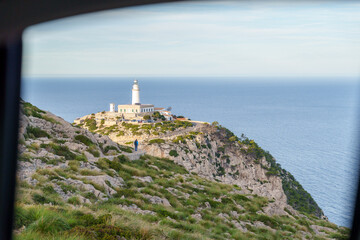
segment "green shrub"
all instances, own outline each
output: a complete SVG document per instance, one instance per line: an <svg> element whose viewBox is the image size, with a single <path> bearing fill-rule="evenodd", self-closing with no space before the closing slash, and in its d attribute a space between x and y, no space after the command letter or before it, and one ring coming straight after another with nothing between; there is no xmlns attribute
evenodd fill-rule
<svg viewBox="0 0 360 240"><path fill-rule="evenodd" d="M46 203L58 204L57 203L57 202L50 198L37 193L34 193L32 196L33 201L38 204L42 204L42 205Z"/></svg>
<svg viewBox="0 0 360 240"><path fill-rule="evenodd" d="M100 158L100 160L99 158L97 162L95 162L95 163L97 167L103 170L105 170L109 168L110 160L106 158Z"/></svg>
<svg viewBox="0 0 360 240"><path fill-rule="evenodd" d="M53 118L46 115L42 115L42 118L47 121L55 124L61 124Z"/></svg>
<svg viewBox="0 0 360 240"><path fill-rule="evenodd" d="M171 150L169 153L169 155L175 157L179 156L179 155L176 150Z"/></svg>
<svg viewBox="0 0 360 240"><path fill-rule="evenodd" d="M238 194L236 194L231 197L238 203L240 203L240 204L251 200L244 195Z"/></svg>
<svg viewBox="0 0 360 240"><path fill-rule="evenodd" d="M176 138L172 140L173 143L177 143L182 142L180 143L186 144L186 141L183 136L177 136Z"/></svg>
<svg viewBox="0 0 360 240"><path fill-rule="evenodd" d="M86 154L82 154L80 155L76 155L75 160L80 161L87 162L88 161L86 156L84 155Z"/></svg>
<svg viewBox="0 0 360 240"><path fill-rule="evenodd" d="M58 193L54 190L53 186L49 185L45 185L42 189L43 193L48 194L56 194Z"/></svg>
<svg viewBox="0 0 360 240"><path fill-rule="evenodd" d="M82 169L78 172L82 175L85 176L96 176L103 175L103 173L95 170L84 168L86 169Z"/></svg>
<svg viewBox="0 0 360 240"><path fill-rule="evenodd" d="M90 200L96 201L97 199L96 195L92 192L86 192L88 193L84 193L83 196L84 197Z"/></svg>
<svg viewBox="0 0 360 240"><path fill-rule="evenodd" d="M118 131L116 136L118 137L126 135L125 134L125 132L123 131ZM131 141L130 143L132 143ZM126 142L126 144L127 144L127 143Z"/></svg>
<svg viewBox="0 0 360 240"><path fill-rule="evenodd" d="M66 146L52 144L50 145L55 155L62 156L64 156L66 160L71 160L76 158L76 155L70 151L68 147Z"/></svg>
<svg viewBox="0 0 360 240"><path fill-rule="evenodd" d="M23 226L27 227L29 225L37 219L36 214L36 212L32 209L28 209L18 206L16 208L15 206L14 217L14 229L17 229Z"/></svg>
<svg viewBox="0 0 360 240"><path fill-rule="evenodd" d="M83 122L85 122L85 126L87 126L90 132L91 130L92 132L96 130L97 128L96 124L96 120L92 118L88 118L90 119L87 119Z"/></svg>
<svg viewBox="0 0 360 240"><path fill-rule="evenodd" d="M80 205L81 202L80 201L79 197L75 196L71 197L70 197L67 202L73 205Z"/></svg>
<svg viewBox="0 0 360 240"><path fill-rule="evenodd" d="M156 166L160 169L170 171L176 173L184 174L188 173L185 168L179 165L174 163L172 160L166 159L158 159L157 161L153 163ZM168 180L167 180L168 182L170 181Z"/></svg>
<svg viewBox="0 0 360 240"><path fill-rule="evenodd" d="M24 134L24 137L27 138L37 138L44 137L51 138L51 136L46 132L37 127L28 126L26 129L26 134Z"/></svg>
<svg viewBox="0 0 360 240"><path fill-rule="evenodd" d="M131 229L123 229L119 227L108 225L93 225L95 226L85 227L80 227L78 226L72 229L70 232L79 235L84 236L89 239L106 240L113 240L120 239L123 237L126 239L151 239L149 238L143 238L140 234L135 232Z"/></svg>
<svg viewBox="0 0 360 240"><path fill-rule="evenodd" d="M42 114L46 113L45 111L41 110L35 106L34 107L31 103L27 102L22 102L22 106L24 111L24 114L27 116L32 116L40 118L42 118Z"/></svg>
<svg viewBox="0 0 360 240"><path fill-rule="evenodd" d="M161 139L153 139L149 141L149 144L154 144L155 143L160 144L165 143L165 140Z"/></svg>
<svg viewBox="0 0 360 240"><path fill-rule="evenodd" d="M29 162L31 162L32 157L28 154L24 153L22 153L22 154L18 156L18 161Z"/></svg>
<svg viewBox="0 0 360 240"><path fill-rule="evenodd" d="M122 154L120 156L119 154L116 158L120 163L124 163L129 161L129 158L126 156Z"/></svg>
<svg viewBox="0 0 360 240"><path fill-rule="evenodd" d="M67 141L66 140L58 139L53 139L52 141L55 143L59 144L63 144Z"/></svg>
<svg viewBox="0 0 360 240"><path fill-rule="evenodd" d="M87 137L83 135L77 135L76 137L75 135L75 140L77 140L86 145L86 146L90 146L95 144Z"/></svg>
<svg viewBox="0 0 360 240"><path fill-rule="evenodd" d="M119 160L115 158L113 160L109 162L109 166L110 168L116 170L114 171L118 171L121 170L122 166L121 168L121 164Z"/></svg>
<svg viewBox="0 0 360 240"><path fill-rule="evenodd" d="M107 146L106 146L103 152L103 153L107 154L106 153L111 150L116 150L114 151L119 152L118 148L114 146L109 145Z"/></svg>
<svg viewBox="0 0 360 240"><path fill-rule="evenodd" d="M33 223L29 225L28 229L34 231L39 232L44 234L49 233L53 234L58 232L65 231L70 229L70 227L66 221L66 220L59 216L58 214L53 213L51 214L47 214L42 216L34 222Z"/></svg>
<svg viewBox="0 0 360 240"><path fill-rule="evenodd" d="M76 192L77 188L72 185L69 185L62 182L61 182L59 183L58 183L65 194L67 194L69 192L73 193Z"/></svg>
<svg viewBox="0 0 360 240"><path fill-rule="evenodd" d="M97 150L96 149L94 146L90 146L92 147L89 147L87 151L91 153L94 157L100 157L100 152Z"/></svg>
<svg viewBox="0 0 360 240"><path fill-rule="evenodd" d="M124 152L131 153L133 152L131 147L127 146L120 145L118 144L119 149Z"/></svg>

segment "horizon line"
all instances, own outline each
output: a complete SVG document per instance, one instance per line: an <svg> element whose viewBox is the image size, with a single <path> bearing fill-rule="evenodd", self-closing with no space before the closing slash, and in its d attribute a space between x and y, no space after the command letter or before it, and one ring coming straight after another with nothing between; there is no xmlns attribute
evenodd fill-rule
<svg viewBox="0 0 360 240"><path fill-rule="evenodd" d="M360 76L339 75L335 76L327 76L323 75L321 76L317 75L289 76L254 76L232 75L193 75L154 75L150 74L146 75L141 74L139 75L123 75L101 74L84 75L80 74L58 74L54 75L39 75L21 76L21 79L32 78L97 78L101 77L116 78L116 77L123 78L132 78L136 79L141 78L154 78L152 77L164 78L168 77L175 78L190 78L188 77L195 78L227 78L258 79L287 78L296 79L303 78L305 79L310 78L325 79L323 78L330 79L344 78L359 79L360 81Z"/></svg>

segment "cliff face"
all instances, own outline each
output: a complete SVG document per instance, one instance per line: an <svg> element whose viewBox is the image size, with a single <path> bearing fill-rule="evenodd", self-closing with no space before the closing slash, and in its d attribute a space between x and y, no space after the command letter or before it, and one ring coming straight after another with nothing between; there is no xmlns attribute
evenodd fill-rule
<svg viewBox="0 0 360 240"><path fill-rule="evenodd" d="M225 183L238 185L246 195L250 193L276 200L263 210L268 214L273 214L280 215L285 214L285 208L290 209L289 205L296 209L321 217L326 218L321 210L312 198L293 177L290 173L283 169L276 163L274 158L267 152L258 147L256 143L244 137L241 140L228 130L220 126L213 126L206 124L198 124L195 131L188 132L184 135L175 137L168 139L163 143L158 141L153 141L147 142L143 148L148 154L160 157L167 157L173 160L177 163L185 167L188 171L196 173L200 176Z"/></svg>
<svg viewBox="0 0 360 240"><path fill-rule="evenodd" d="M15 217L15 239L101 239L106 240L129 239L299 239L320 237L329 238L345 238L348 234L348 229L336 225L307 213L302 214L291 207L283 183L289 176L279 168L274 167L274 162L268 161L269 156L248 139L238 139L222 127L202 124L158 122L156 127L146 126L141 129L150 133L141 141L141 152L134 152L132 148L118 144L110 139L112 134L106 136L73 126L62 119L48 112L43 111L28 103L23 103L21 113L18 170L18 184ZM140 127L127 124L126 126L111 126L107 129L136 130L138 138ZM296 181L289 179L288 183L296 187L289 189L299 195L300 185L296 185ZM159 131L158 135L150 134L154 131Z"/></svg>

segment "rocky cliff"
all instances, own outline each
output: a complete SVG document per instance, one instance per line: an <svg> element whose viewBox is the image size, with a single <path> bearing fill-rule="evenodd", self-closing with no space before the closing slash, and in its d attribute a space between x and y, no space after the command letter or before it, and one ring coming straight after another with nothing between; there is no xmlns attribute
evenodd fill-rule
<svg viewBox="0 0 360 240"><path fill-rule="evenodd" d="M330 239L346 238L348 231L316 216L321 216L321 210L316 206L310 212L311 198L302 192L301 186L284 170L277 165L268 153L264 152L253 142L246 138L237 139L231 132L220 126L196 125L187 123L163 123L156 128L163 128L163 132L154 138L150 133L155 129L145 126L151 135L141 143L145 152L135 153L131 148L117 143L106 136L73 126L62 119L48 112L43 111L28 103L22 103L20 130L18 185L14 229L16 239L192 239ZM306 211L297 212L298 205L290 203L287 191L305 196ZM174 124L178 127L168 127Z"/></svg>
<svg viewBox="0 0 360 240"><path fill-rule="evenodd" d="M110 125L105 121L95 120L97 116L88 115L83 124L78 125L94 132L106 135L114 141L122 144L131 143L136 139L140 140L141 148L151 155L168 158L185 167L188 171L196 173L203 177L229 184L235 184L241 187L245 193L251 193L277 200L266 209L269 214L284 214L284 209L291 206L295 209L326 219L323 212L312 198L295 179L292 175L281 167L269 153L261 148L253 141L244 136L240 137L235 136L232 132L216 123L211 125L204 123L185 121L161 121L150 124L134 124L125 122L118 124Z"/></svg>
<svg viewBox="0 0 360 240"><path fill-rule="evenodd" d="M290 173L283 169L281 167L270 154L262 149L253 141L244 136L241 138L236 137L232 132L225 128L218 125L213 126L208 124L197 124L196 129L179 136L170 138L165 141L153 141L144 142L144 148L148 154L160 157L167 157L173 160L177 163L185 167L188 171L196 173L203 177L221 182L240 186L245 194L251 193L266 197L270 199L275 199L274 203L269 204L265 210L267 214L285 214L284 209L289 209L289 205L298 210L326 219L322 211L313 199L310 194L306 192Z"/></svg>

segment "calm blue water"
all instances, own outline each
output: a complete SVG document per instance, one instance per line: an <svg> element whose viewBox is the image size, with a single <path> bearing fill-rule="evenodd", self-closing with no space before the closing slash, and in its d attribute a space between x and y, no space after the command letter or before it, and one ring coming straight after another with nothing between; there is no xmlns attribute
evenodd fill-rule
<svg viewBox="0 0 360 240"><path fill-rule="evenodd" d="M174 114L187 116L192 119L211 122L215 120L238 135L242 133L255 140L262 147L270 152L284 168L291 172L295 177L314 198L332 222L345 226L351 226L353 202L355 192L358 166L356 157L359 133L357 123L358 86L354 83L334 83L330 84L318 83L262 83L240 82L235 79L214 78L210 80L203 78L141 78L140 83L142 103L150 103L163 107L172 106ZM22 95L24 99L43 109L48 110L70 122L76 118L88 114L108 110L110 102L126 104L131 102L132 78L91 78L89 79L25 79L23 83Z"/></svg>

